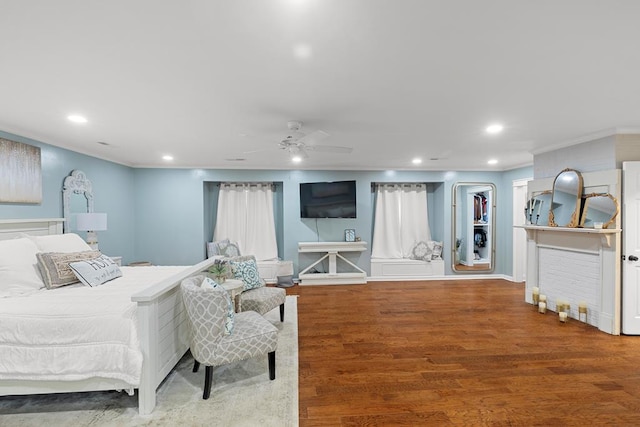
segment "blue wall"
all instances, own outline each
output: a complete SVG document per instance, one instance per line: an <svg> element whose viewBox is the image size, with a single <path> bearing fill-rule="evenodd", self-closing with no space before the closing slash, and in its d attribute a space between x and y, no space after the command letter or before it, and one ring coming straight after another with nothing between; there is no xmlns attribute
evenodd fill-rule
<svg viewBox="0 0 640 427"><path fill-rule="evenodd" d="M506 172L360 171L225 170L131 168L16 136L0 132L0 136L42 147L43 189L44 199L41 205L21 205L0 203L0 218L62 217L61 189L64 178L74 169L83 170L92 182L95 196L95 212L108 212L108 231L99 233L100 249L107 254L124 256L124 263L146 260L156 264L175 265L193 264L205 258L205 243L212 238L217 196L217 183L223 181L269 181L277 183L275 209L280 257L293 261L297 271L314 261L314 257L298 256L297 247L299 241L344 241L344 229L353 228L361 239L369 243L367 252L347 257L369 272L370 245L372 240L373 202L371 184L375 182L422 182L431 184L428 200L430 225L433 239L443 241L447 275L451 273L451 193L454 182L493 182L497 188L496 240L497 246L496 273L510 275L512 267L512 235L511 231L512 180L532 176L532 168L528 167ZM357 219L300 219L298 194L300 182L357 180Z"/></svg>
<svg viewBox="0 0 640 427"><path fill-rule="evenodd" d="M26 218L63 218L62 187L64 179L75 169L84 171L92 184L94 196L94 211L108 213L108 231L98 232L100 251L115 256L122 256L125 263L134 260L134 201L136 200L134 186L134 170L128 167L56 147L33 140L0 131L0 137L40 147L41 151L43 199L41 204L0 203L0 219Z"/></svg>

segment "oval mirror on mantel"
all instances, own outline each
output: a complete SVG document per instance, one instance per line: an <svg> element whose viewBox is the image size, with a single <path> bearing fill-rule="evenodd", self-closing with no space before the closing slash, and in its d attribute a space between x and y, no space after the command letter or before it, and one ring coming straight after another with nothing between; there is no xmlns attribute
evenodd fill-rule
<svg viewBox="0 0 640 427"><path fill-rule="evenodd" d="M568 227L573 228L578 226L580 221L580 214L583 186L583 182L582 175L576 170L568 168L560 172L554 180L552 198L548 218L548 225L552 227Z"/></svg>
<svg viewBox="0 0 640 427"><path fill-rule="evenodd" d="M543 192L532 193L532 196L527 203L524 210L525 218L525 223L528 225L537 225L544 226L548 225L548 219L552 196L552 190L541 191Z"/></svg>
<svg viewBox="0 0 640 427"><path fill-rule="evenodd" d="M619 206L615 197L607 193L592 193L584 196L583 211L581 217L580 226L587 228L600 228L607 229L610 225L614 223L619 211Z"/></svg>

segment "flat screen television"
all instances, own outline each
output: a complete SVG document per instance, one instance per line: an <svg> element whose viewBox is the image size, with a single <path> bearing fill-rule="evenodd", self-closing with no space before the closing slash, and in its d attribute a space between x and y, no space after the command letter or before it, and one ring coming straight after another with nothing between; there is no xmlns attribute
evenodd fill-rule
<svg viewBox="0 0 640 427"><path fill-rule="evenodd" d="M300 183L300 218L356 218L356 181L337 181L333 182Z"/></svg>

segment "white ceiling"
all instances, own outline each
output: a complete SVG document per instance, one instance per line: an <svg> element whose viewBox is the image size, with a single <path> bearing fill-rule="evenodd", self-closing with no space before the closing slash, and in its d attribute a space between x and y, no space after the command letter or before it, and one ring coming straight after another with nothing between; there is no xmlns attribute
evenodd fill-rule
<svg viewBox="0 0 640 427"><path fill-rule="evenodd" d="M131 166L272 169L353 169L502 170L532 163L532 152L545 151L587 135L619 129L640 130L640 0L263 0L108 0L0 0L0 129ZM302 120L304 133L321 129L331 135L320 144L354 147L352 154L314 153L301 165L295 166L277 144L287 133L289 120ZM483 129L492 122L501 122L506 128L500 135L487 135ZM72 113L85 115L89 122L80 126L65 119ZM168 164L160 157L171 153L176 160ZM423 165L413 166L410 159L422 156ZM496 166L486 165L490 157L500 161Z"/></svg>

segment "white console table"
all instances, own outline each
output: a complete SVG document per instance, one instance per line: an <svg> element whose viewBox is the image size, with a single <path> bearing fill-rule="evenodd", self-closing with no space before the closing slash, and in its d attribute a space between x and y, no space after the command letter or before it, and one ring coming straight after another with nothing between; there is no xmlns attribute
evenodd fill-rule
<svg viewBox="0 0 640 427"><path fill-rule="evenodd" d="M325 253L322 257L299 273L300 284L305 285L316 284L316 285L339 284L362 284L366 283L366 272L340 254L340 252L361 252L367 250L367 242L357 241L355 242L299 242L298 253ZM329 258L329 273L307 273L314 267L327 258ZM355 272L337 272L337 261L338 257L356 270Z"/></svg>

